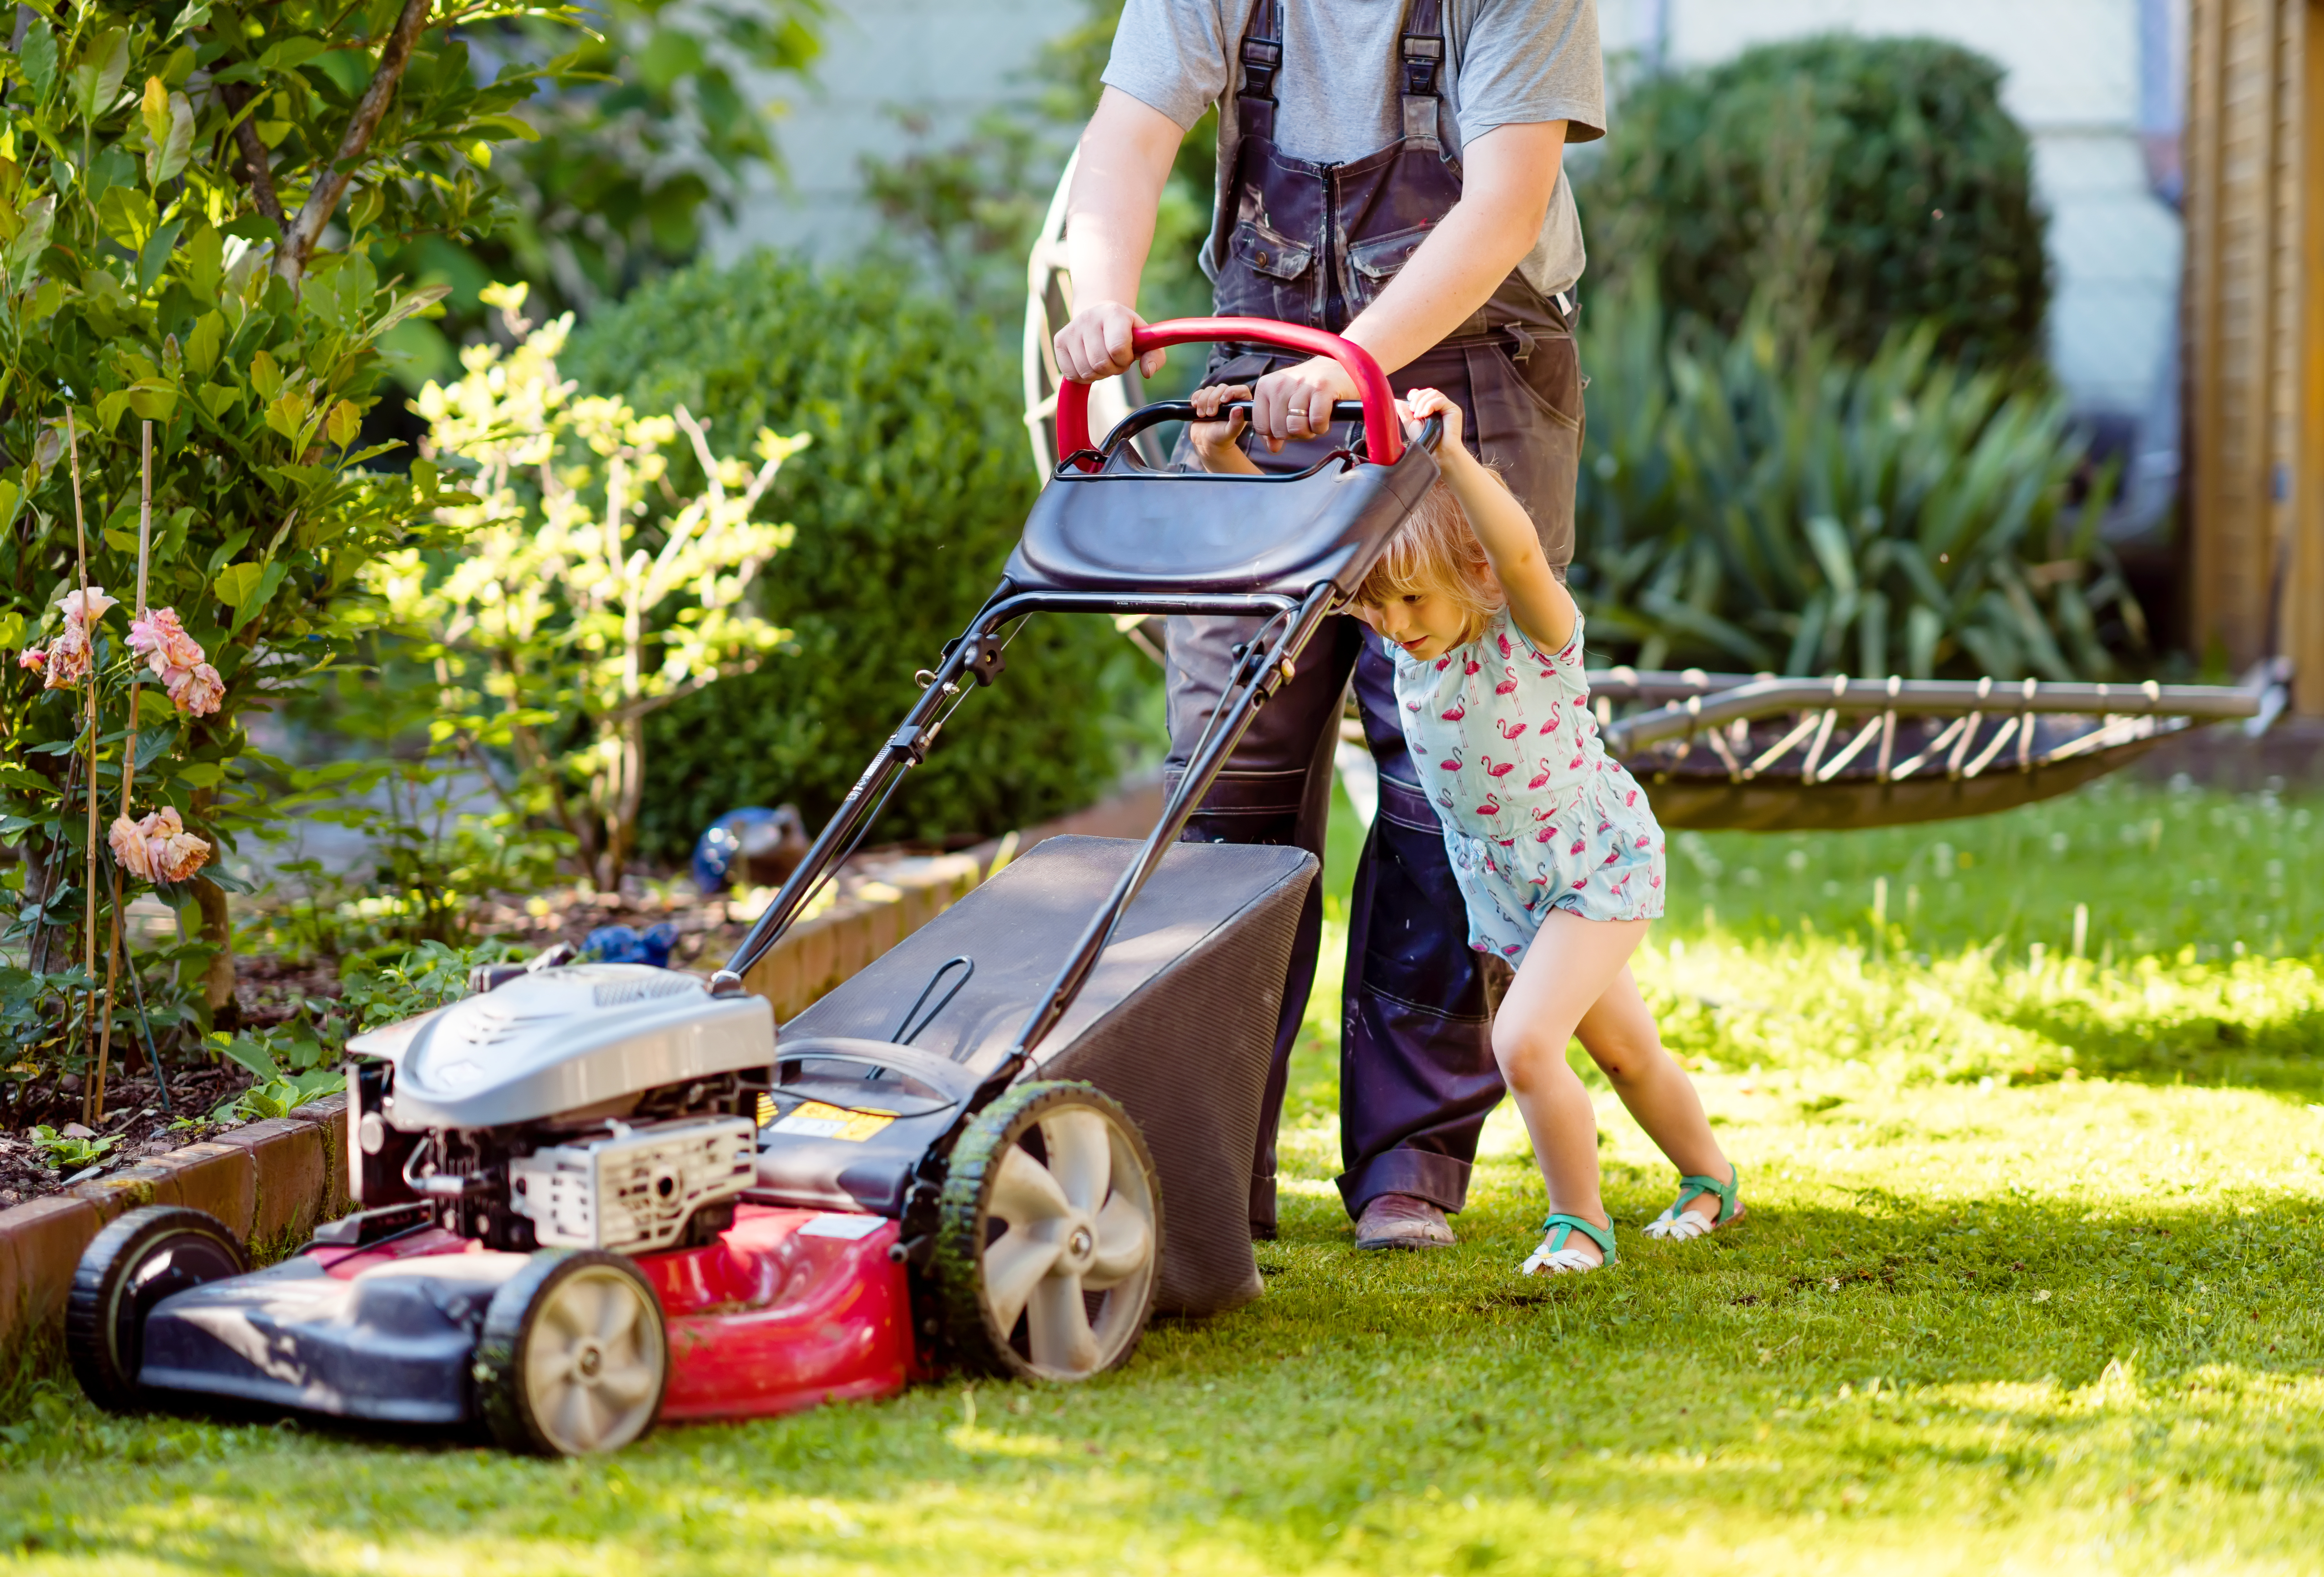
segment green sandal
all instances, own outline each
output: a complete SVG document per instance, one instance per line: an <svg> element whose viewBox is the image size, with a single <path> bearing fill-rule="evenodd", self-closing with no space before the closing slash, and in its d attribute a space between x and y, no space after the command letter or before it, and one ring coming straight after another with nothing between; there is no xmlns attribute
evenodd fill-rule
<svg viewBox="0 0 2324 1577"><path fill-rule="evenodd" d="M1521 1268L1521 1274L1527 1275L1582 1272L1615 1265L1619 1260L1611 1225L1602 1229L1583 1218L1570 1214L1552 1213L1544 1222L1545 1240ZM1577 1230L1600 1248L1603 1260L1592 1263L1578 1250L1567 1247L1572 1233Z"/></svg>
<svg viewBox="0 0 2324 1577"><path fill-rule="evenodd" d="M1688 1241L1745 1218L1747 1211L1739 1201L1739 1167L1730 1162L1730 1178L1725 1185L1706 1176L1682 1176L1679 1198L1660 1216L1642 1229L1647 1236L1665 1240ZM1686 1209L1691 1203L1707 1194L1719 1198L1720 1208L1715 1218L1707 1219Z"/></svg>

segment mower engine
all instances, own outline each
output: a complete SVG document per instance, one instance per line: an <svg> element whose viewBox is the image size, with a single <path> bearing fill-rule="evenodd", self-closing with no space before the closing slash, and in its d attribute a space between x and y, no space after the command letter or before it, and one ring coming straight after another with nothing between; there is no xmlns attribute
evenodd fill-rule
<svg viewBox="0 0 2324 1577"><path fill-rule="evenodd" d="M352 1190L366 1208L427 1200L444 1227L500 1250L563 1247L637 1253L708 1242L733 1222L736 1198L753 1183L757 1102L771 1077L776 1037L770 1007L761 997L714 997L698 978L642 965L597 964L540 969L438 1010L352 1039L349 1084L357 1110L350 1128Z"/></svg>

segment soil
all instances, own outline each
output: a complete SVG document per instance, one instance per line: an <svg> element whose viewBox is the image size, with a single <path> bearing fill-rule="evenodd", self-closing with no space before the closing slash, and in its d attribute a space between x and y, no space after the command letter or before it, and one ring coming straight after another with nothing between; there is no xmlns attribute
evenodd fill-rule
<svg viewBox="0 0 2324 1577"><path fill-rule="evenodd" d="M113 1138L117 1141L101 1158L103 1171L204 1139L240 1123L209 1123L206 1114L251 1080L240 1067L198 1066L173 1071L170 1083L170 1110L163 1111L154 1082L141 1066L138 1073L129 1077L117 1074L107 1081L107 1120L95 1130L96 1138ZM0 1135L0 1209L60 1191L78 1173L51 1166L28 1128ZM54 1109L42 1120L59 1131L79 1121L79 1079L68 1077L72 1089L59 1091Z"/></svg>

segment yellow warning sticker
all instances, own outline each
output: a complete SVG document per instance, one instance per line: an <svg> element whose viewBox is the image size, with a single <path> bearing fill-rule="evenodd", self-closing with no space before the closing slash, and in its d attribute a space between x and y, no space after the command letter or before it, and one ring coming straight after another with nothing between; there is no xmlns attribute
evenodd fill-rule
<svg viewBox="0 0 2324 1577"><path fill-rule="evenodd" d="M839 1139L850 1143L863 1143L895 1120L895 1113L873 1109L850 1110L812 1101L804 1102L772 1125L772 1132Z"/></svg>

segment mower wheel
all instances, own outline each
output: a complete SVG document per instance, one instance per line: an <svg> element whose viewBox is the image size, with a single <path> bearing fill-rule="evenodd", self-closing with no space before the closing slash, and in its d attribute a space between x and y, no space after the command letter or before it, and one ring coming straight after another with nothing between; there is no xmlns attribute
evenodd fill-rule
<svg viewBox="0 0 2324 1577"><path fill-rule="evenodd" d="M473 1370L483 1414L495 1439L507 1450L537 1455L577 1455L616 1451L650 1428L662 1400L669 1367L663 1312L652 1289L629 1259L596 1250L541 1250L496 1292L486 1310Z"/></svg>
<svg viewBox="0 0 2324 1577"><path fill-rule="evenodd" d="M66 1342L69 1363L89 1399L106 1411L131 1412L142 1406L144 1393L139 1383L145 1318L162 1299L190 1287L246 1273L251 1267L243 1246L225 1222L203 1211L178 1206L145 1206L128 1212L106 1227L91 1242L78 1262L66 1305Z"/></svg>
<svg viewBox="0 0 2324 1577"><path fill-rule="evenodd" d="M1036 1082L1008 1090L969 1123L952 1152L941 1203L934 1262L952 1342L967 1363L989 1372L1022 1379L1079 1380L1120 1365L1132 1351L1151 1312L1161 1236L1161 1201L1156 1165L1134 1120L1112 1100L1086 1083Z"/></svg>

